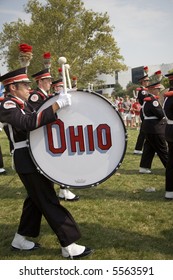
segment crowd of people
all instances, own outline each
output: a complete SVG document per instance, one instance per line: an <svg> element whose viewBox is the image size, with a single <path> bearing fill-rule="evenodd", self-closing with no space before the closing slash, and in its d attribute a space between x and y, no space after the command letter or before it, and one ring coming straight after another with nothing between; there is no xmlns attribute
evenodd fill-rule
<svg viewBox="0 0 173 280"><path fill-rule="evenodd" d="M127 95L126 94L125 98L121 97L116 97L113 102L114 105L117 109L121 116L126 128L135 128L139 129L141 123L140 114L141 106L137 98L131 98Z"/></svg>

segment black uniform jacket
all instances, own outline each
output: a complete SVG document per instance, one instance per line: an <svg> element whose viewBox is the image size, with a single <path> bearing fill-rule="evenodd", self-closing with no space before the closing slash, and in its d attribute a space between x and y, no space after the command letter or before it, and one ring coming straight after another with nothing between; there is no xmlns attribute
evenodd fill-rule
<svg viewBox="0 0 173 280"><path fill-rule="evenodd" d="M158 97L157 97L153 95L144 98L143 110L142 108L144 119L142 123L142 131L147 134L165 134L166 122L166 120L163 109L158 100Z"/></svg>
<svg viewBox="0 0 173 280"><path fill-rule="evenodd" d="M138 88L138 94L137 98L141 106L142 106L144 102L144 97L145 99L148 95L148 92L145 90L147 89L141 86L142 87ZM144 117L143 116L142 108L141 107L140 113L140 117L143 122Z"/></svg>
<svg viewBox="0 0 173 280"><path fill-rule="evenodd" d="M31 104L32 108L36 109L40 107L40 104L42 104L44 100L45 100L50 97L48 95L46 96L43 91L39 88L36 88L36 89L30 91L30 95L28 99L28 103Z"/></svg>
<svg viewBox="0 0 173 280"><path fill-rule="evenodd" d="M9 95L0 102L0 122L9 124L12 129L14 141L15 143L27 140L29 132L54 121L57 119L57 115L53 111L52 106L51 106L39 113L33 110L31 106L26 104L22 101L13 96ZM30 173L35 171L36 167L31 159L29 151L27 147L15 149L14 154L14 160L15 168L18 173Z"/></svg>
<svg viewBox="0 0 173 280"><path fill-rule="evenodd" d="M166 140L170 142L173 142L173 87L169 92L165 93L164 97L165 97L163 108L167 119L167 123L168 122L166 126L165 133Z"/></svg>
<svg viewBox="0 0 173 280"><path fill-rule="evenodd" d="M147 95L148 97L148 93L145 88L141 86L142 87L138 88L138 93L137 98L141 106L143 105L144 99Z"/></svg>

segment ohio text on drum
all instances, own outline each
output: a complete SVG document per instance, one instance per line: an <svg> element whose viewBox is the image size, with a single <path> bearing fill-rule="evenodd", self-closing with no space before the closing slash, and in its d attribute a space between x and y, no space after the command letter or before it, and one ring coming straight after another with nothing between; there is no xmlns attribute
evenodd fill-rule
<svg viewBox="0 0 173 280"><path fill-rule="evenodd" d="M127 133L123 122L118 112L108 100L102 96L94 92L78 91L71 91L72 105L67 108L59 110L58 119L51 124L42 127L29 133L29 147L31 155L38 169L47 177L56 183L74 188L84 188L98 185L114 174L121 164L125 154L127 142ZM46 101L39 109L42 110L51 104L57 97L55 96Z"/></svg>

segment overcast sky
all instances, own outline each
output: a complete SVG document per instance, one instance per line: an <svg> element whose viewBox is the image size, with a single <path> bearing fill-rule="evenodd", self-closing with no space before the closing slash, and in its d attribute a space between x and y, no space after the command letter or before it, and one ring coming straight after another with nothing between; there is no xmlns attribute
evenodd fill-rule
<svg viewBox="0 0 173 280"><path fill-rule="evenodd" d="M172 34L173 22L173 0L106 0L83 0L86 8L91 9L96 12L107 12L110 18L110 24L115 27L113 34L120 50L120 54L124 57L124 61L127 66L134 67L145 65L151 65L173 63L173 38ZM2 31L2 25L6 22L16 21L19 18L28 21L29 17L24 12L23 7L29 1L25 0L0 0L0 31ZM46 0L40 0L43 4Z"/></svg>

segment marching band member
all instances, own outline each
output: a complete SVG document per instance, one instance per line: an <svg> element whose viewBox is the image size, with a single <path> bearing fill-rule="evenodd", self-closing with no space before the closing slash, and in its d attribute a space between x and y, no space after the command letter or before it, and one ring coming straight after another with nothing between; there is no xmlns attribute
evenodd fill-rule
<svg viewBox="0 0 173 280"><path fill-rule="evenodd" d="M72 88L76 90L77 90L77 77L76 76L72 76Z"/></svg>
<svg viewBox="0 0 173 280"><path fill-rule="evenodd" d="M167 118L167 123L165 133L166 140L168 144L168 160L166 168L165 181L165 198L168 199L173 199L173 73L169 73L171 74L164 75L169 79L169 84L170 86L169 91L164 94L165 99L163 107L164 109L165 114Z"/></svg>
<svg viewBox="0 0 173 280"><path fill-rule="evenodd" d="M30 94L28 101L34 109L37 109L43 102L45 100L49 97L48 92L50 91L52 82L52 77L50 73L48 68L45 68L45 69L38 72L32 75L33 78L35 78L37 84L37 88L36 89L31 91ZM71 192L67 187L60 186L59 197L61 199L67 201L75 201L79 200L80 197ZM60 87L61 92L62 91L62 87Z"/></svg>
<svg viewBox="0 0 173 280"><path fill-rule="evenodd" d="M69 212L59 202L52 182L37 170L37 169L31 158L27 145L27 136L28 132L47 124L53 122L58 118L57 113L58 109L71 105L71 99L69 94L61 95L54 104L41 112L37 113L27 102L30 90L30 82L26 73L26 68L24 67L7 73L0 77L0 80L4 85L6 93L4 100L1 101L0 106L0 122L8 124L11 138L9 139L13 141L14 149L14 159L15 169L18 175L25 187L28 195L24 202L22 213L18 229L11 244L14 250L31 250L38 249L40 245L26 239L26 236L31 237L37 237L40 232L41 219L43 214L49 225L56 235L61 245L62 256L66 258L70 257L74 258L86 256L92 252L92 250L83 246L79 245L75 243L81 236L78 226ZM42 83L47 83L49 82L43 79ZM47 72L47 78L50 79ZM37 94L35 98L39 98Z"/></svg>
<svg viewBox="0 0 173 280"><path fill-rule="evenodd" d="M52 85L55 87L56 83L54 82L52 83L52 77L49 71L49 68L45 68L45 69L38 72L32 75L33 78L35 78L37 84L37 88L36 89L31 91L30 94L30 96L28 100L29 104L35 109L37 109L43 102L45 100L50 97L49 96L48 93L50 92L51 86ZM60 186L59 197L61 199L67 201L75 201L79 200L79 196L78 196L73 193L66 187ZM63 91L63 83L61 79L59 83L59 91L55 93L59 93Z"/></svg>
<svg viewBox="0 0 173 280"><path fill-rule="evenodd" d="M59 198L60 199L67 201L75 201L79 200L80 197L71 192L67 187L60 185ZM63 79L61 78L52 82L53 95L58 94L58 95L63 92Z"/></svg>
<svg viewBox="0 0 173 280"><path fill-rule="evenodd" d="M156 152L161 161L165 168L167 163L168 157L167 144L165 138L165 133L166 121L164 113L162 107L158 101L159 97L160 88L161 88L160 82L158 82L148 86L148 96L144 98L144 103L142 109L143 117L144 119L141 127L142 131L145 135L145 141L140 163L140 173L151 173L150 168L155 154ZM143 168L149 172L143 172Z"/></svg>
<svg viewBox="0 0 173 280"><path fill-rule="evenodd" d="M53 91L54 96L55 94L59 94L63 92L63 80L61 77L60 79L53 81L51 87Z"/></svg>
<svg viewBox="0 0 173 280"><path fill-rule="evenodd" d="M138 79L139 83L140 81L141 86L142 87L138 88L138 93L136 98L142 107L143 104L143 101L147 94L146 87L147 87L149 83L149 79L148 74L146 74ZM142 154L142 151L145 138L144 134L141 129L141 126L140 128L137 140L135 145L134 154ZM142 114L142 109L140 112L141 119L141 123L143 119Z"/></svg>

